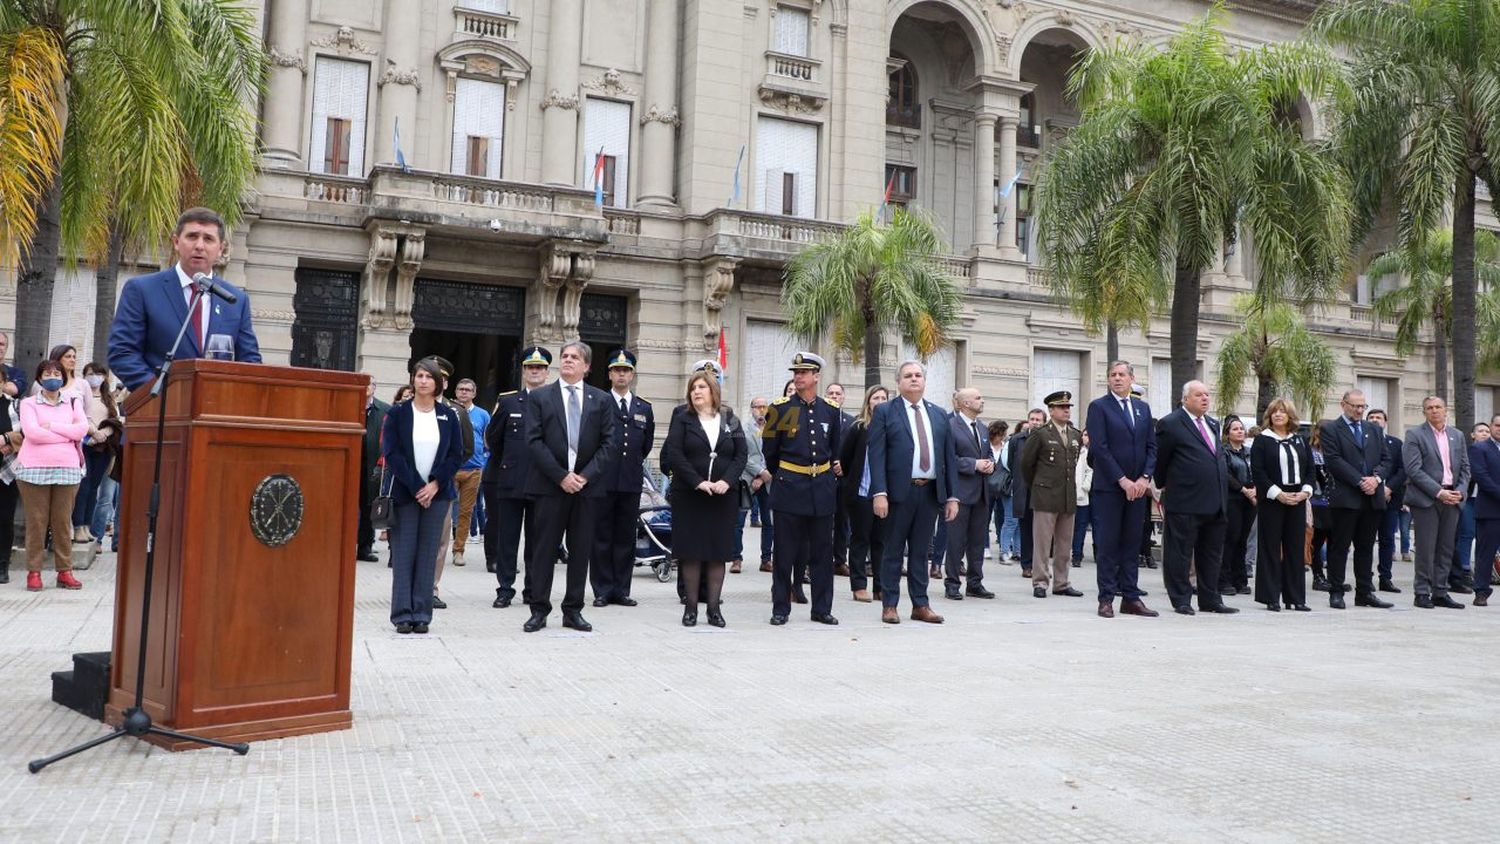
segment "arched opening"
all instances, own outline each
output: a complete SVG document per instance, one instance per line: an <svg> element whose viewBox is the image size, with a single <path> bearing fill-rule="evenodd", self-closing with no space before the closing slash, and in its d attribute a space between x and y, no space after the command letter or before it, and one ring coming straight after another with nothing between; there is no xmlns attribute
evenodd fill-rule
<svg viewBox="0 0 1500 844"><path fill-rule="evenodd" d="M902 56L893 54L888 62L888 66L893 68L889 75L887 111L886 120L887 124L915 129L921 129L921 110L916 72L910 61Z"/></svg>
<svg viewBox="0 0 1500 844"><path fill-rule="evenodd" d="M1025 45L1020 62L1020 79L1031 89L1020 98L1020 111L1016 134L1018 174L998 174L1005 181L1015 177L1015 246L1026 260L1034 262L1036 234L1032 225L1032 186L1048 149L1079 123L1080 113L1077 105L1066 94L1068 78L1087 44L1078 34L1069 30L1053 28L1038 33Z"/></svg>

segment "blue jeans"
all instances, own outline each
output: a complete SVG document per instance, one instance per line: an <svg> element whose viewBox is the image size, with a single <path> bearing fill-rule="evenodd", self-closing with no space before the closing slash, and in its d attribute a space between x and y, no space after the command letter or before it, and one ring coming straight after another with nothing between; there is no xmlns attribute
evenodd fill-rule
<svg viewBox="0 0 1500 844"><path fill-rule="evenodd" d="M1400 537L1401 553L1406 555L1411 553L1411 515L1409 511L1402 510L1399 514L1398 521L1398 529Z"/></svg>
<svg viewBox="0 0 1500 844"><path fill-rule="evenodd" d="M92 524L102 480L107 479L107 471L111 455L107 452L101 452L88 448L84 448L85 474L78 488L72 515L72 526L77 527L88 526Z"/></svg>
<svg viewBox="0 0 1500 844"><path fill-rule="evenodd" d="M394 523L390 530L391 547L392 595L390 620L393 624L422 622L430 623L432 619L432 601L438 548L442 538L442 528L450 506L437 502L425 508L413 501L396 503L393 509Z"/></svg>
<svg viewBox="0 0 1500 844"><path fill-rule="evenodd" d="M1090 519L1091 509L1089 505L1081 505L1076 511L1072 541L1072 554L1074 559L1082 558L1085 533L1090 529Z"/></svg>
<svg viewBox="0 0 1500 844"><path fill-rule="evenodd" d="M996 502L995 518L999 549L1000 554L1018 554L1020 550L1019 521L1012 512L1012 496L1005 496Z"/></svg>
<svg viewBox="0 0 1500 844"><path fill-rule="evenodd" d="M1475 503L1472 496L1465 501L1461 510L1457 532L1455 552L1450 571L1450 581L1452 577L1471 570L1476 530Z"/></svg>
<svg viewBox="0 0 1500 844"><path fill-rule="evenodd" d="M102 544L107 526L112 520L116 512L119 483L105 475L99 480L99 488L90 528L92 535ZM118 541L118 528L114 535L113 540L116 550Z"/></svg>

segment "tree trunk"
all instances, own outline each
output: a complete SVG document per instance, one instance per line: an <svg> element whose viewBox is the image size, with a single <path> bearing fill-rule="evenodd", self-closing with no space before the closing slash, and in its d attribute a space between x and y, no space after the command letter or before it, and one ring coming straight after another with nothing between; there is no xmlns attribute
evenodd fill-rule
<svg viewBox="0 0 1500 844"><path fill-rule="evenodd" d="M1106 331L1106 338L1107 356L1106 365L1120 359L1119 344L1119 331L1117 323L1113 319L1107 320Z"/></svg>
<svg viewBox="0 0 1500 844"><path fill-rule="evenodd" d="M1201 293L1201 274L1199 268L1186 265L1179 260L1176 266L1171 314L1171 403L1174 408L1179 404L1183 386L1188 382L1198 378L1198 356L1197 347Z"/></svg>
<svg viewBox="0 0 1500 844"><path fill-rule="evenodd" d="M124 236L119 224L114 224L111 229L106 259L96 272L96 301L93 334L93 361L107 363L108 349L108 339L114 312L119 271L124 249Z"/></svg>
<svg viewBox="0 0 1500 844"><path fill-rule="evenodd" d="M1475 204L1475 175L1467 166L1459 174L1454 204L1452 230L1453 237L1452 298L1452 351L1454 375L1454 422L1462 432L1473 426L1475 408L1476 344Z"/></svg>
<svg viewBox="0 0 1500 844"><path fill-rule="evenodd" d="M1449 401L1449 390L1451 383L1449 372L1449 330L1446 319L1440 314L1434 314L1435 387L1434 393L1446 403Z"/></svg>
<svg viewBox="0 0 1500 844"><path fill-rule="evenodd" d="M881 383L881 363L882 337L880 329L875 320L867 318L864 339L864 377L866 390L873 386Z"/></svg>
<svg viewBox="0 0 1500 844"><path fill-rule="evenodd" d="M1276 397L1276 384L1271 374L1257 367L1256 371L1257 383L1257 395L1255 407L1255 421L1262 419L1268 406ZM1247 429L1252 425L1246 424Z"/></svg>
<svg viewBox="0 0 1500 844"><path fill-rule="evenodd" d="M27 252L20 261L17 279L16 304L16 331L13 345L15 364L28 373L42 360L49 348L55 279L59 261L60 237L60 182L56 178L44 195L37 214L37 226Z"/></svg>

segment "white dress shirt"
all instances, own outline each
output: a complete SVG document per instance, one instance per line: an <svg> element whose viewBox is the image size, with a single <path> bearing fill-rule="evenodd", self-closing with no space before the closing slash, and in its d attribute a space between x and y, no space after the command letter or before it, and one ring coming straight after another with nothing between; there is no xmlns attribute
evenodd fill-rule
<svg viewBox="0 0 1500 844"><path fill-rule="evenodd" d="M205 295L199 299L199 311L201 316L202 334L197 338L200 350L205 349L209 328L209 318L210 296ZM176 272L183 291L185 305L191 301L193 281L186 273L179 262L175 267Z"/></svg>
<svg viewBox="0 0 1500 844"><path fill-rule="evenodd" d="M914 446L912 455L911 478L918 479L936 480L937 458L932 420L925 407L925 401L920 400L914 405L903 398L897 400L903 405L907 422ZM921 441L916 422L916 413L924 414L923 423L927 444L927 452L929 456L929 467L924 471L920 466L922 449Z"/></svg>

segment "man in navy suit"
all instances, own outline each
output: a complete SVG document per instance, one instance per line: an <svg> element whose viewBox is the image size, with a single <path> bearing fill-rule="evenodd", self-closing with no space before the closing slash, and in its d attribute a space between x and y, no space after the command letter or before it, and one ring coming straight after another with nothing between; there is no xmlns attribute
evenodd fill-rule
<svg viewBox="0 0 1500 844"><path fill-rule="evenodd" d="M1086 426L1091 439L1089 459L1094 470L1090 500L1098 551L1097 572L1100 617L1114 617L1114 597L1122 596L1121 613L1152 617L1159 615L1145 606L1138 584L1139 555L1157 455L1156 437L1149 404L1131 395L1134 378L1133 366L1124 361L1111 362L1107 375L1110 393L1089 403Z"/></svg>
<svg viewBox="0 0 1500 844"><path fill-rule="evenodd" d="M1491 584L1496 553L1500 550L1500 440L1492 439L1476 441L1469 446L1470 466L1475 486L1475 510L1477 529L1476 553L1473 561L1474 595L1473 606L1486 607L1492 591ZM1491 419L1491 430L1500 424L1500 414Z"/></svg>
<svg viewBox="0 0 1500 844"><path fill-rule="evenodd" d="M1195 568L1199 611L1227 614L1239 611L1224 604L1217 589L1227 528L1227 465L1220 454L1220 430L1218 421L1209 417L1210 393L1204 382L1193 380L1184 385L1181 406L1160 421L1157 431L1158 450L1156 479L1162 491L1165 520L1163 573L1166 589L1177 614L1195 615L1191 602L1193 591L1189 578L1189 567Z"/></svg>
<svg viewBox="0 0 1500 844"><path fill-rule="evenodd" d="M1386 479L1386 506L1377 535L1379 592L1401 593L1393 580L1393 568L1400 517L1404 501L1407 479L1404 467L1402 439L1389 434L1387 413L1382 409L1370 409L1365 418L1383 433L1387 453L1393 465L1391 476Z"/></svg>
<svg viewBox="0 0 1500 844"><path fill-rule="evenodd" d="M637 522L643 485L643 464L654 445L654 417L652 405L631 392L635 376L636 355L618 348L608 358L608 370L612 388L608 395L609 409L615 415L618 444L613 463L603 482L606 492L602 500L590 572L596 608L608 605L636 606L638 602L630 596Z"/></svg>
<svg viewBox="0 0 1500 844"><path fill-rule="evenodd" d="M555 551L566 537L568 552L565 595L562 605L564 626L585 632L593 630L581 613L599 506L605 494L608 474L619 449L615 414L610 412L608 394L584 382L591 360L591 348L578 340L564 344L558 354L560 380L535 391L524 422L532 469L525 489L536 501L537 551L528 554L525 588L532 612L522 630L533 633L545 626L551 610L551 590L556 561Z"/></svg>
<svg viewBox="0 0 1500 844"><path fill-rule="evenodd" d="M959 501L957 518L947 524L948 539L945 569L945 598L961 601L965 593L974 598L992 599L995 595L983 586L984 547L989 528L992 505L987 489L986 478L996 470L986 427L978 418L984 409L984 400L979 390L969 387L958 391L955 400L957 408L950 416L950 427L955 449L955 485L950 494ZM960 594L965 561L967 559L967 588Z"/></svg>
<svg viewBox="0 0 1500 844"><path fill-rule="evenodd" d="M173 268L127 280L117 305L108 343L108 367L132 391L153 380L188 314L188 304L193 294L193 278L198 272L212 276L225 247L223 219L211 208L190 208L180 216L171 241L178 260ZM251 321L251 309L246 292L216 277L214 282L237 298L233 304L207 294L199 300L199 308L174 355L175 359L203 357L208 338L223 334L231 339L235 360L258 364L262 360Z"/></svg>
<svg viewBox="0 0 1500 844"><path fill-rule="evenodd" d="M1345 609L1344 588L1349 554L1352 546L1356 581L1356 605L1378 608L1390 608L1391 604L1380 599L1375 590L1373 563L1375 538L1387 502L1384 486L1393 469L1382 431L1362 418L1368 403L1360 390L1349 390L1341 397L1341 416L1324 423L1319 434L1327 472L1333 479L1332 491L1328 496L1332 519L1327 555L1327 570L1330 583L1330 608Z"/></svg>
<svg viewBox="0 0 1500 844"><path fill-rule="evenodd" d="M900 574L904 556L913 620L941 624L944 619L929 607L927 553L940 508L949 523L958 516L959 501L951 492L956 486L956 456L947 412L925 399L925 367L917 361L905 361L898 369L899 397L877 407L870 424L867 465L869 470L873 514L887 521L887 539L880 570L882 597L882 623L899 624Z"/></svg>

